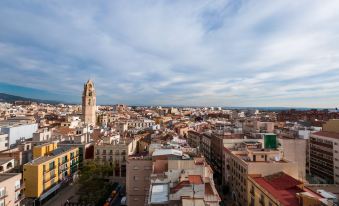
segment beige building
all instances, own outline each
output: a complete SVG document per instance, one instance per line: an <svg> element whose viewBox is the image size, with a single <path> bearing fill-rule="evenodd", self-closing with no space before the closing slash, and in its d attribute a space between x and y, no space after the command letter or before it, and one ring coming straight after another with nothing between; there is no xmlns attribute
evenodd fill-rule
<svg viewBox="0 0 339 206"><path fill-rule="evenodd" d="M147 202L148 193L150 184L150 176L152 172L152 161L151 157L145 154L145 156L141 155L133 155L128 157L127 166L126 188L127 198L127 205L140 206L145 206L145 202Z"/></svg>
<svg viewBox="0 0 339 206"><path fill-rule="evenodd" d="M339 119L332 119L328 121L323 125L323 131L334 132L335 132L339 133Z"/></svg>
<svg viewBox="0 0 339 206"><path fill-rule="evenodd" d="M124 141L118 143L116 142L115 142L111 144L105 144L103 143L94 145L95 157L96 161L98 161L102 164L108 164L115 167L114 168L112 175L111 175L114 181L119 181L117 182L125 183L126 173L126 162L128 154L127 152L128 150L128 143L127 145Z"/></svg>
<svg viewBox="0 0 339 206"><path fill-rule="evenodd" d="M307 147L307 141L306 139L294 138L279 138L279 142L281 146L281 148L283 152L283 158L292 162L294 162L298 163L298 174L299 180L306 181L306 167Z"/></svg>
<svg viewBox="0 0 339 206"><path fill-rule="evenodd" d="M1 157L0 160L0 173L4 173L9 172L14 168L15 164L15 159L12 157Z"/></svg>
<svg viewBox="0 0 339 206"><path fill-rule="evenodd" d="M84 85L84 89L82 97L82 114L83 120L85 123L86 124L95 125L96 123L96 93L94 87L94 82L93 84L92 80L88 80L86 84Z"/></svg>
<svg viewBox="0 0 339 206"><path fill-rule="evenodd" d="M5 174L0 174L0 206L20 206L20 202L24 199L24 192L23 194L24 187L22 179L22 174L18 173L3 173Z"/></svg>
<svg viewBox="0 0 339 206"><path fill-rule="evenodd" d="M203 157L192 157L179 150L171 149L159 149L152 153L153 164L152 173L150 177L151 183L147 200L148 205L167 206L182 206L191 205L218 206L221 200L215 186L213 178L213 171Z"/></svg>
<svg viewBox="0 0 339 206"><path fill-rule="evenodd" d="M298 173L298 163L293 162L283 159L283 155L282 151L274 149L262 149L261 143L254 143L248 144L244 143L242 147L232 149L224 148L225 156L225 180L228 184L232 192L232 196L238 206L248 205L247 192L247 176L253 174L259 174L264 176L273 174L279 172L284 172L288 174L297 179L300 179Z"/></svg>

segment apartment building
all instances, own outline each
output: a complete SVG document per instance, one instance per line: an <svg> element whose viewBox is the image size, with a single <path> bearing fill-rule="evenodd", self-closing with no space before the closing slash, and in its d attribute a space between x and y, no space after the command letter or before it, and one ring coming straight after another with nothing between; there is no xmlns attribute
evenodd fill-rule
<svg viewBox="0 0 339 206"><path fill-rule="evenodd" d="M266 176L256 175L248 175L248 187L247 191L249 191L247 195L249 202L249 206L263 205L272 206L290 205L291 206L301 206L330 205L327 199L331 194L324 191L319 191L315 192L304 186L302 182L294 178L283 172L279 172L271 175Z"/></svg>
<svg viewBox="0 0 339 206"><path fill-rule="evenodd" d="M189 132L188 130L187 143L193 148L198 148L200 152L201 139L203 138L201 138L202 134L198 132L191 130Z"/></svg>
<svg viewBox="0 0 339 206"><path fill-rule="evenodd" d="M273 174L282 171L288 174L297 179L299 179L298 172L298 167L297 163L293 162L283 159L283 155L281 150L275 149L265 149L261 143L248 143L244 142L243 145L235 148L224 148L225 156L225 182L229 185L232 192L232 197L238 206L248 205L247 192L248 185L247 182L247 176L253 174L260 174L264 176Z"/></svg>
<svg viewBox="0 0 339 206"><path fill-rule="evenodd" d="M312 181L319 183L325 183L332 184L334 183L339 184L339 133L327 131L320 131L311 134L309 142L309 170L312 177Z"/></svg>
<svg viewBox="0 0 339 206"><path fill-rule="evenodd" d="M34 137L33 136L33 133L37 131L38 127L38 124L34 123L28 123L8 122L1 122L0 125L0 133L4 133L8 135L8 142L9 146L10 146L16 143L16 141L22 139L20 138L25 138L25 139Z"/></svg>
<svg viewBox="0 0 339 206"><path fill-rule="evenodd" d="M0 151L3 151L8 149L9 147L9 143L8 134L2 133L0 131Z"/></svg>
<svg viewBox="0 0 339 206"><path fill-rule="evenodd" d="M151 156L147 153L139 153L141 154L132 155L128 157L127 164L126 190L127 196L127 205L140 206L145 206L145 202L147 202L148 195L150 183L150 176L152 172L152 164L153 164Z"/></svg>
<svg viewBox="0 0 339 206"><path fill-rule="evenodd" d="M152 173L150 177L151 181L148 198L148 205L158 205L164 206L175 205L179 206L188 205L197 205L218 206L221 200L216 190L213 178L213 172L211 168L207 163L203 157L192 157L187 154L183 154L180 150L159 149L152 153L153 166Z"/></svg>
<svg viewBox="0 0 339 206"><path fill-rule="evenodd" d="M63 147L55 148L54 150L46 152L44 148L48 148L48 145L34 149L41 152L42 156L36 158L30 162L25 164L23 174L24 182L26 186L25 192L25 196L32 198L37 198L41 201L47 197L59 188L64 181L72 177L76 173L78 169L79 155L79 149L70 147ZM35 152L36 155L39 152Z"/></svg>
<svg viewBox="0 0 339 206"><path fill-rule="evenodd" d="M5 174L0 174L0 206L20 206L21 201L25 198L24 193L24 185L22 179L22 174L18 173L3 173Z"/></svg>
<svg viewBox="0 0 339 206"><path fill-rule="evenodd" d="M244 133L270 133L274 132L274 122L266 122L260 121L256 119L246 119L243 123L243 125L242 125Z"/></svg>
<svg viewBox="0 0 339 206"><path fill-rule="evenodd" d="M33 159L35 159L46 155L50 153L57 148L57 142L48 142L50 143L45 143L41 145L34 146L33 149Z"/></svg>
<svg viewBox="0 0 339 206"><path fill-rule="evenodd" d="M95 160L100 162L102 164L109 164L115 167L112 175L115 181L124 182L125 182L126 174L126 163L128 155L128 143L122 141L120 142L115 142L111 144L98 144L94 145L95 156Z"/></svg>
<svg viewBox="0 0 339 206"><path fill-rule="evenodd" d="M306 139L296 138L291 138L281 137L277 139L279 140L280 148L283 152L283 158L288 160L294 162L298 163L298 171L299 175L298 176L302 178L298 180L306 181L306 169L308 152L307 147L308 142Z"/></svg>
<svg viewBox="0 0 339 206"><path fill-rule="evenodd" d="M206 158L206 160L210 165L211 159L211 136L207 134L204 133L201 138L201 147L200 151L202 155Z"/></svg>

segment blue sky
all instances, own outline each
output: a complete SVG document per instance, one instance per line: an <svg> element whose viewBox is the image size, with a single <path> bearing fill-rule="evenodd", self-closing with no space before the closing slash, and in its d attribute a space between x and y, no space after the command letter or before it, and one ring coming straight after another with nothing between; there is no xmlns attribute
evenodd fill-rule
<svg viewBox="0 0 339 206"><path fill-rule="evenodd" d="M99 103L153 104L242 106L337 107L339 102L339 2L335 0L299 0L263 1L251 0L212 0L124 1L83 1L55 0L48 1L2 0L0 6L0 91L31 97L80 102L83 83L90 78L94 79Z"/></svg>

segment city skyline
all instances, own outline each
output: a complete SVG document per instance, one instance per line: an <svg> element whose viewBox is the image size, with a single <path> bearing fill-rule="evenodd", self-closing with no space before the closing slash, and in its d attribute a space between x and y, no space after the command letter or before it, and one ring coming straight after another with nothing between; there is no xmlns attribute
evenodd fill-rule
<svg viewBox="0 0 339 206"><path fill-rule="evenodd" d="M338 56L339 46L335 44L339 39L338 33L339 29L339 4L335 1L277 1L273 3L269 1L146 1L130 2L122 1L101 3L86 1L79 5L64 1L45 2L17 1L1 1L0 6L0 72L0 92L34 98L54 100L68 100L72 103L80 103L83 84L88 79L93 79L96 88L98 104L124 103L134 105L178 105L201 106L239 106L336 107L339 100L338 90L339 64Z"/></svg>

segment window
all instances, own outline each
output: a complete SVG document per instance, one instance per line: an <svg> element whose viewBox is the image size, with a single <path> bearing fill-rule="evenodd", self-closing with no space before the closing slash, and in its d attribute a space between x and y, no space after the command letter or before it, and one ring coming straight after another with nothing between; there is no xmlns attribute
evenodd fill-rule
<svg viewBox="0 0 339 206"><path fill-rule="evenodd" d="M3 199L1 200L0 201L0 206L5 206L4 199Z"/></svg>
<svg viewBox="0 0 339 206"><path fill-rule="evenodd" d="M19 189L20 187L20 180L17 180L15 183L15 190Z"/></svg>
<svg viewBox="0 0 339 206"><path fill-rule="evenodd" d="M151 166L144 166L144 170L151 170Z"/></svg>
<svg viewBox="0 0 339 206"><path fill-rule="evenodd" d="M6 192L5 193L5 188L3 187L4 188L0 188L0 197L3 197L4 196Z"/></svg>
<svg viewBox="0 0 339 206"><path fill-rule="evenodd" d="M15 201L19 200L20 198L20 191L16 191L18 192L15 192Z"/></svg>

